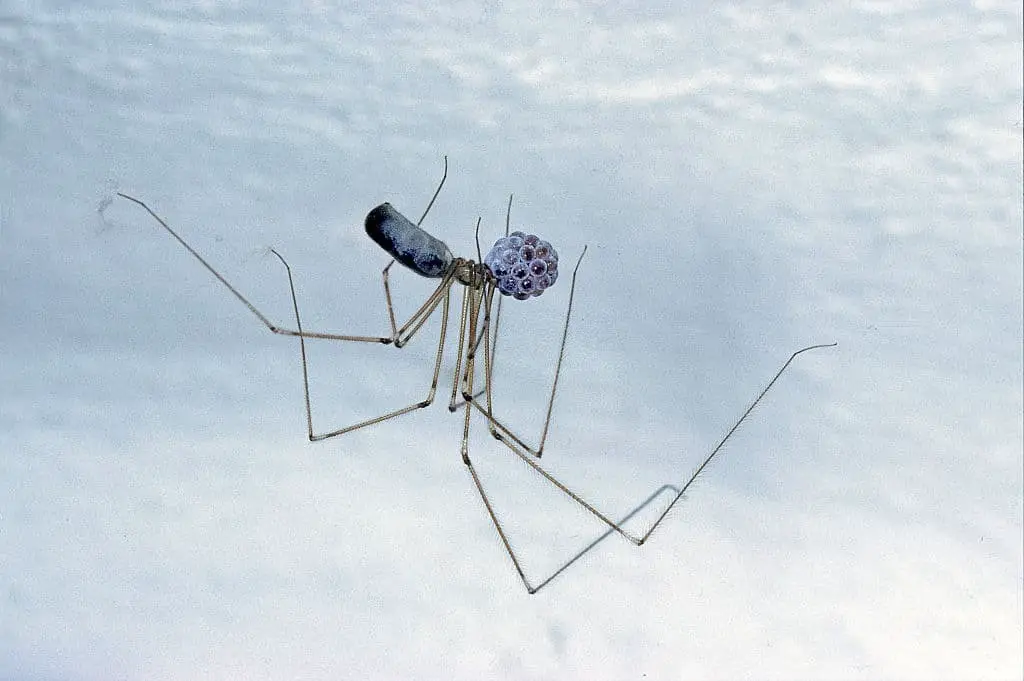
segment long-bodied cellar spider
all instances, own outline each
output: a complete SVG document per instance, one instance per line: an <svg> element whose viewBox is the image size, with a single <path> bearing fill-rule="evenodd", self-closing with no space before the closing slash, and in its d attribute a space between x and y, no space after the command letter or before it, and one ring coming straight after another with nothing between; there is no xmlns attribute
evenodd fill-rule
<svg viewBox="0 0 1024 681"><path fill-rule="evenodd" d="M271 321L143 201L118 191L117 195L142 207L272 333L299 338L307 429L310 441L324 440L390 420L433 404L437 391L448 328L452 288L458 283L463 291L458 331L458 347L448 409L452 412L462 411L461 457L505 549L529 594L535 593L561 571L536 584L528 578L471 460L469 442L472 413L481 414L494 438L580 506L636 546L644 544L728 440L796 358L803 353L836 344L812 344L793 353L681 487L663 487L639 506L647 505L661 491L672 491L673 499L643 534L633 533L591 504L540 465L550 423L568 336L578 271L586 251L585 246L572 271L567 306L543 425L537 446L530 446L495 413L492 386L493 370L503 296L522 300L541 295L559 279L559 257L552 245L535 235L518 231L510 233L507 213L505 235L499 238L486 256L481 256L477 220L477 260L454 257L446 244L420 228L448 177L446 157L443 177L419 220L414 224L386 202L370 211L365 220L366 233L393 258L381 273L390 332L383 336L308 331L303 329L291 267L278 251L270 249L287 272L296 328L285 328ZM441 324L430 385L425 398L359 422L324 431L314 430L310 400L306 339L391 345L402 349L440 307ZM390 271L396 261L419 275L441 281L405 323L397 324L391 298Z"/></svg>

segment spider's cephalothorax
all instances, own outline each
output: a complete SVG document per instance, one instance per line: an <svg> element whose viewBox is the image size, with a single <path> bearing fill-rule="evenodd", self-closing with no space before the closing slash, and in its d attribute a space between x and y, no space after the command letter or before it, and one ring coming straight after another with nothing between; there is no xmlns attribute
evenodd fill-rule
<svg viewBox="0 0 1024 681"><path fill-rule="evenodd" d="M468 287L476 289L481 289L486 283L490 282L496 286L497 282L487 267L483 264L470 259L457 258L453 261L452 268L452 275L454 280Z"/></svg>

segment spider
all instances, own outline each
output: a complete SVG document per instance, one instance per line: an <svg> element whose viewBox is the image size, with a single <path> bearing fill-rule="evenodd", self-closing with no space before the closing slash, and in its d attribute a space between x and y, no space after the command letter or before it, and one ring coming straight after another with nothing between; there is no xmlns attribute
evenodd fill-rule
<svg viewBox="0 0 1024 681"><path fill-rule="evenodd" d="M529 594L537 592L605 536L616 532L638 547L645 542L798 355L836 343L810 345L794 352L681 487L663 486L620 522L616 522L539 465L549 430L570 325L577 275L587 249L585 245L573 268L559 349L538 446L531 447L495 414L492 393L492 374L503 297L523 300L541 295L559 279L559 258L554 246L535 235L518 231L509 233L511 197L506 218L505 235L497 240L487 256L480 257L479 218L476 227L477 260L454 257L447 245L420 227L446 182L448 166L445 156L443 177L419 220L414 224L387 202L369 211L364 223L367 234L393 258L381 272L390 331L389 335L371 336L316 332L303 330L291 267L276 249L269 249L286 269L295 319L294 330L273 323L142 200L118 191L117 195L142 207L272 333L299 338L308 440L319 441L378 424L433 404L436 395L447 333L453 287L459 283L463 291L458 334L458 348L448 408L450 412L463 411L460 454L509 558ZM497 515L469 454L470 419L474 411L482 415L492 436L562 492L608 526L607 532L548 578L536 584L529 579ZM310 339L382 344L403 348L440 307L441 325L430 387L424 399L348 426L316 433L312 422L305 340ZM394 313L389 277L395 261L421 276L440 280L439 284L407 321L398 326ZM643 534L635 534L622 528L625 521L665 490L674 494L670 503ZM479 375L483 386L476 387Z"/></svg>

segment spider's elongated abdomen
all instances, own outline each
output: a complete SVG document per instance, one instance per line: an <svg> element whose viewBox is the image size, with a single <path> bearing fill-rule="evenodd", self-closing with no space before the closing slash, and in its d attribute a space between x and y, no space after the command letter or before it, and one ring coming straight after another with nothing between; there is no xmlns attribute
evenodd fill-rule
<svg viewBox="0 0 1024 681"><path fill-rule="evenodd" d="M365 228L368 235L397 261L424 277L440 278L448 271L453 260L453 255L445 243L427 233L392 207L390 203L383 203L369 212L365 220Z"/></svg>

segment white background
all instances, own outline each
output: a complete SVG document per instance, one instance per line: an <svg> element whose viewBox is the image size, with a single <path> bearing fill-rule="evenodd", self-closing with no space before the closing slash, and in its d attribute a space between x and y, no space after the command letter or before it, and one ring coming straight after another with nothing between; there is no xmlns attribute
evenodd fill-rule
<svg viewBox="0 0 1024 681"><path fill-rule="evenodd" d="M1018 2L683 3L615 9L601 4L359 3L77 2L0 2L0 679L359 679L1020 678L1022 659L1022 217L1021 6ZM461 419L445 410L454 354L450 343L438 403L409 417L312 446L305 439L297 343L270 334L138 207L118 199L100 217L96 208L117 189L143 197L274 319L287 322L291 307L280 265L260 254L270 244L295 268L307 328L374 334L386 329L379 273L388 259L362 232L364 213L386 199L415 220L436 184L447 153L450 178L425 225L460 255L474 256L472 227L480 215L485 246L504 228L505 201L514 192L513 225L552 240L569 264L587 243L546 465L613 516L624 515L661 484L680 484L795 348L835 340L839 347L803 355L642 550L611 537L532 597L521 586L459 459ZM539 582L603 531L485 434L477 419L472 451L528 572ZM314 417L321 429L335 428L423 396L437 324L406 349L312 343ZM508 306L496 380L502 412L532 441L538 431L568 289L566 278L542 298ZM395 277L396 305L408 315L432 284L403 271Z"/></svg>

